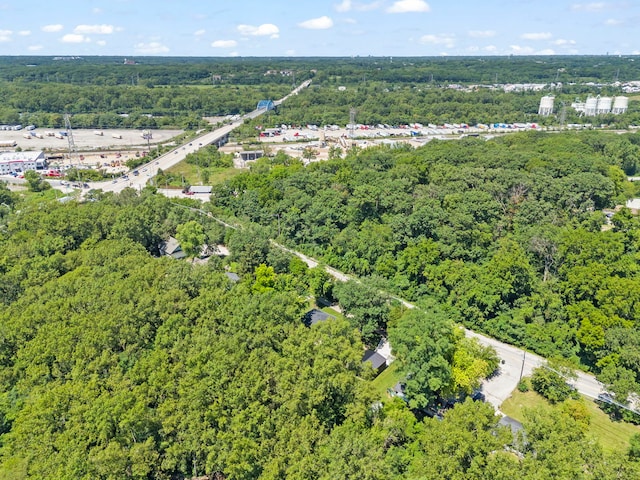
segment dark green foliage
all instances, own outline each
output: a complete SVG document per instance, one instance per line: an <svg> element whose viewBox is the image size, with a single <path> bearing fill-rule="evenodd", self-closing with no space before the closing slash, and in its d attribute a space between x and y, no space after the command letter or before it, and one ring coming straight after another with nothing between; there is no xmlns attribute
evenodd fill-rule
<svg viewBox="0 0 640 480"><path fill-rule="evenodd" d="M350 153L346 158L313 163L305 168L264 161L250 172L237 176L215 189L214 201L217 208L262 224L281 234L279 238L341 270L369 279L378 286L415 302L429 296L443 305L451 318L505 341L520 344L547 357L562 357L585 364L621 392L633 390L640 381L640 363L634 360L639 344L632 330L640 319L636 303L639 271L635 259L640 231L640 222L624 209L613 217L614 230L600 231L605 217L599 210L624 200L634 190L611 153L631 142L632 135L608 135L602 132L558 133L530 132L499 137L492 141L473 139L457 142L433 141L415 150L376 147ZM370 333L384 324L366 321Z"/></svg>
<svg viewBox="0 0 640 480"><path fill-rule="evenodd" d="M108 479L175 479L199 477L257 479L293 478L297 479L352 478L379 480L410 478L440 479L581 478L637 478L636 463L623 454L605 457L587 445L583 432L566 417L535 419L528 428L526 445L513 444L523 455L519 460L506 446L513 443L511 432L499 426L491 406L469 400L446 413L443 420L419 421L399 398L379 407L361 376L363 344L350 322L334 320L306 328L300 320L309 306L303 296L309 283L315 294L328 295L332 284L320 268L308 269L293 257L281 258L283 274L266 264L244 274L247 279L232 285L213 260L206 267L154 256L159 240L185 226L197 231L195 246L205 237L219 241L225 234L207 218L145 190L140 194L126 189L120 195L94 193L95 201L82 204L43 203L34 208L19 204L20 213L8 213L6 229L0 237L0 301L0 478L47 480ZM474 373L478 366L459 354L462 342L457 331L433 304L427 314L395 306L389 315L377 290L347 282L340 299L359 318L383 323L392 317L391 338L403 368L412 373L406 384L417 405L428 403L439 394L457 390L453 372ZM247 269L253 261L248 251L252 248L269 258L269 247L258 228L234 233L239 262ZM489 365L494 359L467 343L461 351L474 352ZM380 303L373 312L365 308L369 300Z"/></svg>
<svg viewBox="0 0 640 480"><path fill-rule="evenodd" d="M404 314L389 332L389 339L403 371L406 375L406 391L412 407L421 409L435 404L436 400L452 393L453 377L451 366L453 360L456 344L453 327L440 312L434 311L427 313L416 310L410 310Z"/></svg>
<svg viewBox="0 0 640 480"><path fill-rule="evenodd" d="M518 390L519 391L523 393L528 392L530 389L530 383L528 379L524 378L519 381L517 386Z"/></svg>
<svg viewBox="0 0 640 480"><path fill-rule="evenodd" d="M558 403L576 395L575 389L568 384L566 378L553 368L546 366L541 366L533 370L530 381L533 390L544 397L552 403Z"/></svg>
<svg viewBox="0 0 640 480"><path fill-rule="evenodd" d="M333 289L333 294L336 299L343 309L345 314L353 326L359 330L365 343L372 347L377 346L382 331L386 329L389 312L389 307L387 299L384 294L365 284L353 281L337 283Z"/></svg>

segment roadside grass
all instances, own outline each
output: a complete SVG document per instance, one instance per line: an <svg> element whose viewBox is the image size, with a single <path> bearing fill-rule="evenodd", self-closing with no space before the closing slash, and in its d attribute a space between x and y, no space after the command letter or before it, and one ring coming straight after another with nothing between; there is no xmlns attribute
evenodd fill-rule
<svg viewBox="0 0 640 480"><path fill-rule="evenodd" d="M69 193L65 193L53 188L52 188L39 192L32 192L26 189L16 191L20 199L20 203L24 206L36 206L42 203L47 203L64 197L71 196L71 197L75 196L78 190L74 190L74 192Z"/></svg>
<svg viewBox="0 0 640 480"><path fill-rule="evenodd" d="M590 415L590 421L588 433L597 440L605 452L624 451L628 449L631 436L640 432L640 427L629 423L618 421L612 421L608 415L601 410L595 402L588 398L581 397ZM560 407L552 405L540 395L531 391L524 393L514 390L510 398L505 401L500 408L503 413L521 422L524 418L523 411L527 409L539 407L549 410Z"/></svg>
<svg viewBox="0 0 640 480"><path fill-rule="evenodd" d="M168 184L168 186L181 188L183 175L184 181L190 185L200 185L201 183L207 185L214 185L222 183L231 178L244 172L246 170L238 169L233 167L223 168L210 167L206 169L209 174L209 178L208 182L201 182L200 171L204 169L188 163L183 161L165 171L165 173L174 175L176 179ZM157 185L161 188L166 185Z"/></svg>

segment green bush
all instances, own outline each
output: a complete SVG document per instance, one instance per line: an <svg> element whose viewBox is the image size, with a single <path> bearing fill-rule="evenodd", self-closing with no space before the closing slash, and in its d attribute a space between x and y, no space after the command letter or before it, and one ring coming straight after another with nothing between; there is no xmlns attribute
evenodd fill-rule
<svg viewBox="0 0 640 480"><path fill-rule="evenodd" d="M518 391L524 393L528 392L530 389L530 383L528 378L522 378L519 382L517 386Z"/></svg>

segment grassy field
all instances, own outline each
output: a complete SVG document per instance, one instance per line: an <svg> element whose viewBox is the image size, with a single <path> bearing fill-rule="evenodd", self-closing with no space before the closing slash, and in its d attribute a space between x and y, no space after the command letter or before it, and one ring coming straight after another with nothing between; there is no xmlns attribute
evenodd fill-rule
<svg viewBox="0 0 640 480"><path fill-rule="evenodd" d="M371 382L372 385L380 401L384 401L388 399L387 389L392 387L399 381L403 379L403 375L398 370L398 364L395 362L390 365Z"/></svg>
<svg viewBox="0 0 640 480"><path fill-rule="evenodd" d="M589 434L596 438L604 450L609 452L616 451L626 451L629 445L629 440L632 435L636 433L640 433L640 427L629 423L614 421L611 420L608 415L599 409L595 402L587 398L582 397L590 415ZM544 409L559 408L552 405L545 399L536 393L531 391L524 393L515 390L510 398L505 401L501 407L501 411L507 415L517 420L522 422L524 418L523 411L527 408L531 408L540 407Z"/></svg>
<svg viewBox="0 0 640 480"><path fill-rule="evenodd" d="M197 165L189 164L183 161L167 170L166 173L174 175L177 179L170 183L169 186L182 187L182 177L189 185L200 185L201 179ZM244 170L231 167L229 168L219 168L211 167L207 169L209 176L208 182L202 182L207 185L214 185L222 183L231 178L243 172ZM160 188L165 185L159 185Z"/></svg>

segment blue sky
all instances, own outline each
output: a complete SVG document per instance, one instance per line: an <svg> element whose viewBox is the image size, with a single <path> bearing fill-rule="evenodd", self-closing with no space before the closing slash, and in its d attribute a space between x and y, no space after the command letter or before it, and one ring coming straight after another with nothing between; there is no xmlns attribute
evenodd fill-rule
<svg viewBox="0 0 640 480"><path fill-rule="evenodd" d="M52 0L0 0L0 55L119 55L129 57L153 55L172 56L387 56L577 54L640 54L640 0L603 1L527 0L336 0L332 1L310 0L180 0L174 1L152 0Z"/></svg>

